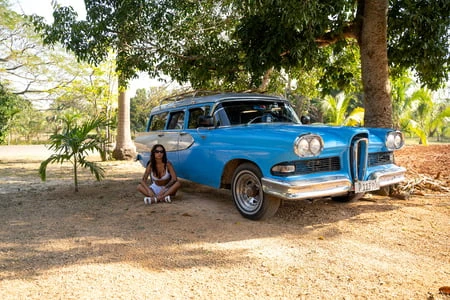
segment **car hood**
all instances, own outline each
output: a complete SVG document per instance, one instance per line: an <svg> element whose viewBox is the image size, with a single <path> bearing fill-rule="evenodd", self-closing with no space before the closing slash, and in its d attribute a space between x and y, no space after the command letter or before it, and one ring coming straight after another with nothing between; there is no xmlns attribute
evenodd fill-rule
<svg viewBox="0 0 450 300"><path fill-rule="evenodd" d="M369 134L368 128L339 126L319 125L286 124L282 123L265 123L263 124L253 124L235 127L236 130L241 131L251 131L252 135L261 136L265 136L272 135L276 136L281 135L286 138L288 137L295 138L303 134L316 134L322 137L326 141L338 140L348 144L354 135L364 133Z"/></svg>
<svg viewBox="0 0 450 300"><path fill-rule="evenodd" d="M262 124L253 124L238 126L225 127L216 129L218 141L217 142L226 140L232 136L239 141L239 146L252 145L266 145L270 143L271 147L277 146L281 149L292 149L293 143L300 135L307 134L315 134L320 136L324 142L324 149L321 156L326 156L338 152L345 151L351 143L353 137L359 134L369 137L370 143L369 152L386 151L384 143L385 133L388 130L379 130L372 132L368 128L324 125L311 125L276 123L264 123ZM225 136L221 137L222 133Z"/></svg>

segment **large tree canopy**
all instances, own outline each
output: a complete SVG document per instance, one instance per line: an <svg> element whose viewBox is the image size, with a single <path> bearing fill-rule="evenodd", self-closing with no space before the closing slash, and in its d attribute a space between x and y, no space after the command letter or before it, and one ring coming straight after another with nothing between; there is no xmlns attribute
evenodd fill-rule
<svg viewBox="0 0 450 300"><path fill-rule="evenodd" d="M392 110L389 81L389 66L394 70L413 69L424 85L434 89L448 79L450 16L450 2L446 0L427 1L381 0L335 0L313 1L240 0L198 1L170 0L161 1L147 0L85 0L87 11L87 21L76 21L76 13L69 7L55 7L55 22L51 27L37 21L39 30L43 32L47 43L62 42L65 47L75 52L79 58L96 63L104 59L111 48L117 50L117 67L125 83L140 71L148 72L151 76L166 74L181 82L190 82L194 88L220 86L224 89L245 89L252 88L267 89L269 80L283 73L294 74L300 70L308 71L314 68L329 68L339 61L334 58L356 44L360 51L362 81L364 90L365 122L367 126L392 127ZM349 76L344 67L331 68L339 75L330 77L345 81Z"/></svg>
<svg viewBox="0 0 450 300"><path fill-rule="evenodd" d="M444 82L449 80L450 56L450 1L442 0L428 1L422 0L420 1L390 0L391 5L389 10L388 33L388 55L391 68L395 71L399 69L404 70L409 68L415 71L422 84L433 90L440 88Z"/></svg>

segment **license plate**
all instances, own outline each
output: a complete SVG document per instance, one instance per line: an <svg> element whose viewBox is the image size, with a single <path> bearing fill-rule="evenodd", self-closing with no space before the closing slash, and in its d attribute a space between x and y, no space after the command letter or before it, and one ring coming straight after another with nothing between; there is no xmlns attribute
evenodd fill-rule
<svg viewBox="0 0 450 300"><path fill-rule="evenodd" d="M355 182L354 187L355 193L362 193L377 190L381 189L380 188L379 182L376 180L369 180L367 181L359 181Z"/></svg>

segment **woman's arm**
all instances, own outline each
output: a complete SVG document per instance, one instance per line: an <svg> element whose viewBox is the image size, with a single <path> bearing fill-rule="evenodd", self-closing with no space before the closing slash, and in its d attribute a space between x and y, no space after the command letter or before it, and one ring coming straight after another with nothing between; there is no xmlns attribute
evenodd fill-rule
<svg viewBox="0 0 450 300"><path fill-rule="evenodd" d="M177 183L177 176L175 170L170 162L167 162L167 167L168 171L171 176L170 180L169 181L165 186L166 189L169 189L176 181Z"/></svg>
<svg viewBox="0 0 450 300"><path fill-rule="evenodd" d="M141 182L145 184L146 185L147 185L147 181L151 172L151 166L149 163L146 168L142 179Z"/></svg>

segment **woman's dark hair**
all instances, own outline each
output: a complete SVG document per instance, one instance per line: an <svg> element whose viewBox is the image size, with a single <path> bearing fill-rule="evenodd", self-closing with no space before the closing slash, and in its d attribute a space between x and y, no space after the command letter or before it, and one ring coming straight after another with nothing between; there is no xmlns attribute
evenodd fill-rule
<svg viewBox="0 0 450 300"><path fill-rule="evenodd" d="M163 150L163 156L162 160L164 164L164 169L166 169L167 161L167 156L166 151L163 145L159 144L156 144L152 147L151 152L150 163L151 165L152 173L160 178L165 175L163 174L158 174L158 172L156 168L156 164L155 151L157 148L162 148Z"/></svg>

